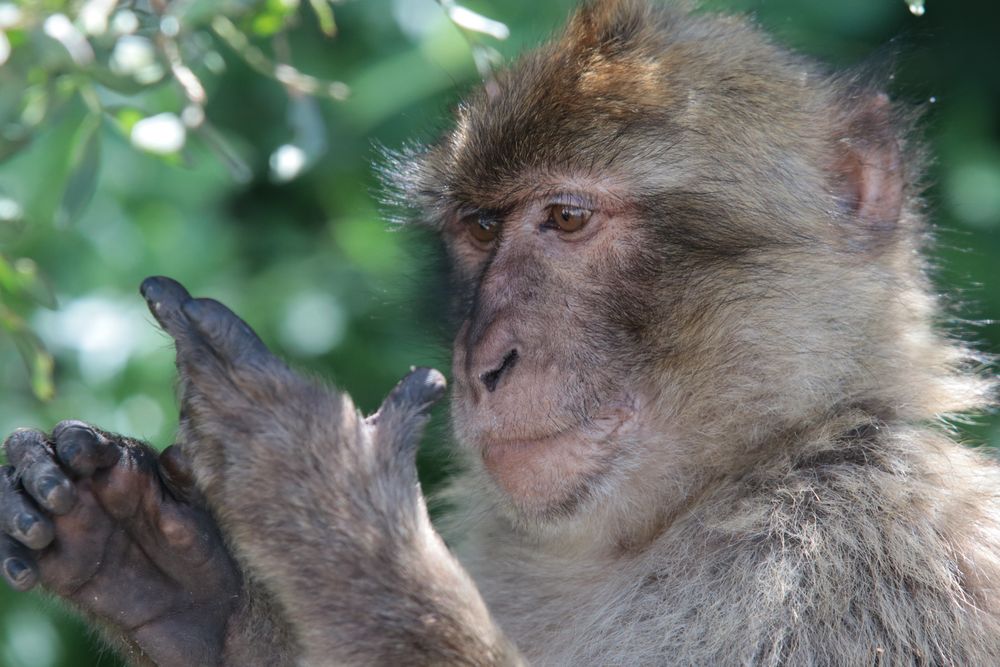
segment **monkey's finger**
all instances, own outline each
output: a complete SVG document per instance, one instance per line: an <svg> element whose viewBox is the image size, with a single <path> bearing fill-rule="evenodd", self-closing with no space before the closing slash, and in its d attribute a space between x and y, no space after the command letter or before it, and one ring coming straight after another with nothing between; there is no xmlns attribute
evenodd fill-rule
<svg viewBox="0 0 1000 667"><path fill-rule="evenodd" d="M189 458L178 445L172 445L163 450L159 457L159 467L163 481L175 496L189 502L200 502L202 499L195 485L195 478L193 466Z"/></svg>
<svg viewBox="0 0 1000 667"><path fill-rule="evenodd" d="M96 429L82 422L74 420L68 420L59 423L52 432L52 439L58 458L70 471L80 477L90 477L98 470L113 466L120 458L120 449L108 437Z"/></svg>
<svg viewBox="0 0 1000 667"><path fill-rule="evenodd" d="M50 544L54 536L54 528L50 520L28 499L18 489L14 480L14 469L10 466L0 467L0 530L24 545L35 550L41 549Z"/></svg>
<svg viewBox="0 0 1000 667"><path fill-rule="evenodd" d="M398 382L383 402L377 414L381 414L388 410L404 409L413 410L419 413L426 414L434 404L438 402L445 394L447 383L445 378L441 372L431 368L419 367L413 369Z"/></svg>
<svg viewBox="0 0 1000 667"><path fill-rule="evenodd" d="M4 579L17 591L26 591L33 587L38 581L38 570L36 562L27 548L5 535L0 535L0 570L2 570Z"/></svg>
<svg viewBox="0 0 1000 667"><path fill-rule="evenodd" d="M191 361L190 354L198 358L201 351L191 347L200 343L207 343L210 349L204 351L213 353L219 358L234 364L259 362L273 358L265 345L251 328L228 308L214 299L193 299L185 288L175 280L159 276L147 278L142 284L140 290L154 316L166 332L177 341L179 362Z"/></svg>
<svg viewBox="0 0 1000 667"><path fill-rule="evenodd" d="M262 362L274 359L269 350L249 325L224 305L216 300L199 298L190 300L183 304L182 309L195 331L203 337L219 357L233 363Z"/></svg>
<svg viewBox="0 0 1000 667"><path fill-rule="evenodd" d="M190 294L180 283L170 278L159 276L145 278L140 287L140 292L146 301L151 313L164 330L169 335L179 342L189 337L189 324L182 311L183 304L191 300Z"/></svg>
<svg viewBox="0 0 1000 667"><path fill-rule="evenodd" d="M396 385L383 402L378 411L366 420L368 425L375 428L376 440L384 446L389 446L398 451L414 451L419 441L426 423L429 410L445 394L446 382L444 377L438 370L426 368L415 368Z"/></svg>
<svg viewBox="0 0 1000 667"><path fill-rule="evenodd" d="M15 475L20 478L29 495L45 509L54 514L60 515L68 513L76 503L77 497L74 485L53 459L53 454L46 441L44 433L34 430L17 431L7 438L4 445L9 461L15 468Z"/></svg>

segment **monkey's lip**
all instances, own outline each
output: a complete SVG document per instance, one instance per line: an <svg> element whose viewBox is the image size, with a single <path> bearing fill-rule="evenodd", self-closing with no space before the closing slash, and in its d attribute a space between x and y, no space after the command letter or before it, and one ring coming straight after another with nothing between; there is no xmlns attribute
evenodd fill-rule
<svg viewBox="0 0 1000 667"><path fill-rule="evenodd" d="M533 434L522 437L504 437L500 435L484 434L480 439L482 454L487 459L511 450L535 448L548 448L585 441L593 443L605 441L613 437L635 414L635 407L630 403L617 405L614 409L604 412L598 417L578 422L565 428L545 434Z"/></svg>

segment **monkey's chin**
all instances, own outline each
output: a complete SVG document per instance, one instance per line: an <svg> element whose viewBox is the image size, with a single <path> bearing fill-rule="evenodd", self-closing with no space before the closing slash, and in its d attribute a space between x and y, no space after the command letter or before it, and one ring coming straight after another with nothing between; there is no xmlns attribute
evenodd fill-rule
<svg viewBox="0 0 1000 667"><path fill-rule="evenodd" d="M572 514L591 494L592 486L609 473L620 453L619 436L630 415L621 412L612 418L603 419L591 424L575 426L555 433L531 439L486 438L480 441L480 451L485 468L499 488L518 511L538 517Z"/></svg>

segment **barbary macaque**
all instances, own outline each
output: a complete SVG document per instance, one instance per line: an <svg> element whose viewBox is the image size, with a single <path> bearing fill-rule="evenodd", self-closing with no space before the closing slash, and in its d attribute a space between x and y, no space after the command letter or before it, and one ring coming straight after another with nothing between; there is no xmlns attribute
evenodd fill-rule
<svg viewBox="0 0 1000 667"><path fill-rule="evenodd" d="M939 424L943 416L989 408L996 388L974 352L935 326L940 309L925 275L926 223L920 201L924 150L913 134L914 119L866 76L831 71L775 44L748 21L638 0L597 0L582 5L560 37L523 58L456 109L454 127L431 146L394 155L387 169L397 200L441 234L449 253L456 320L450 406L464 468L448 490L447 544L430 522L413 463L428 408L445 392L437 371L414 369L371 417L362 417L347 395L304 378L273 356L245 323L216 301L193 298L172 279L148 278L141 290L158 322L176 342L181 408L178 444L158 456L146 445L79 422L63 422L50 434L25 429L8 437L0 500L2 574L18 590L41 585L93 619L136 665L935 665L1000 665L1000 468L985 455L956 443Z"/></svg>

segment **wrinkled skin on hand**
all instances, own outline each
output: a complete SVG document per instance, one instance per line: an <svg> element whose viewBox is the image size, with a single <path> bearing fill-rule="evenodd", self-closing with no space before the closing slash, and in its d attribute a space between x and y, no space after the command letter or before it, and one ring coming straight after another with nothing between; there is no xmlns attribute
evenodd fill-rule
<svg viewBox="0 0 1000 667"><path fill-rule="evenodd" d="M430 524L416 474L415 451L432 405L445 393L444 377L436 371L416 368L397 385L374 415L364 419L347 395L295 373L269 352L249 326L216 300L192 298L182 286L166 277L145 280L141 290L159 324L175 339L181 394L180 446L191 461L199 490L204 494L242 567L271 592L299 640L302 659L306 664L390 664L451 659L467 644L465 607L456 598L439 610L441 597L428 573L447 570L449 590L469 585ZM420 658L412 638L426 632L414 607L433 617L442 637L426 643L435 651ZM358 609L380 608L380 614L367 619ZM485 628L488 622L485 608L477 608ZM425 569L428 575L414 576L415 567ZM458 597L475 596L472 588Z"/></svg>
<svg viewBox="0 0 1000 667"><path fill-rule="evenodd" d="M274 521L274 513L261 499L273 493L275 503L298 500L322 510L351 503L350 495L389 468L400 475L404 484L417 481L412 459L431 406L444 394L446 381L438 371L415 368L391 392L375 415L362 419L347 396L296 374L268 350L250 327L222 304L212 299L193 299L178 282L157 276L143 282L142 292L159 324L176 340L178 369L181 380L181 447L190 459L199 487L227 530L241 523L254 534ZM288 476L281 484L270 483L276 473ZM414 485L414 503L418 502L419 492ZM321 489L308 485L320 481Z"/></svg>
<svg viewBox="0 0 1000 667"><path fill-rule="evenodd" d="M16 590L27 590L38 584L66 600L123 643L123 651L139 664L149 660L160 666L208 664L221 652L227 622L240 594L240 577L208 510L197 502L186 462L174 446L159 455L146 444L104 432L78 421L64 421L49 434L34 430L15 431L3 444L10 464L0 471L0 557L4 577Z"/></svg>

